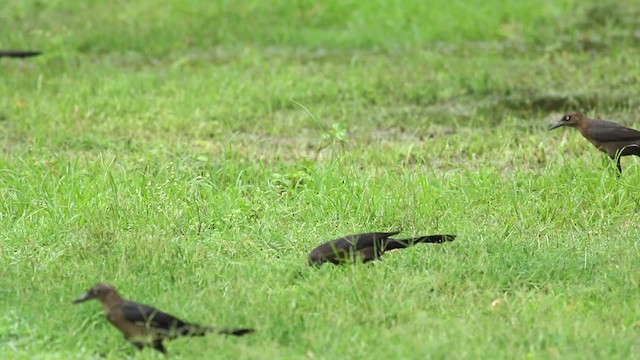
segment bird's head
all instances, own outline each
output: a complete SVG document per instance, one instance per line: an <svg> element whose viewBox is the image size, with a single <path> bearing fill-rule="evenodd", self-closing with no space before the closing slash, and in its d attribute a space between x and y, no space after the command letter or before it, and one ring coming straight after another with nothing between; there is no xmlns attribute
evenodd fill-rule
<svg viewBox="0 0 640 360"><path fill-rule="evenodd" d="M549 126L548 130L552 130L564 126L574 127L578 126L581 121L587 117L582 113L577 112L571 113L565 115L558 121L554 123Z"/></svg>
<svg viewBox="0 0 640 360"><path fill-rule="evenodd" d="M110 296L117 294L116 290L113 286L105 284L97 284L90 289L83 295L73 300L73 303L76 304L89 300L93 299L97 299L101 301L101 302L105 302Z"/></svg>

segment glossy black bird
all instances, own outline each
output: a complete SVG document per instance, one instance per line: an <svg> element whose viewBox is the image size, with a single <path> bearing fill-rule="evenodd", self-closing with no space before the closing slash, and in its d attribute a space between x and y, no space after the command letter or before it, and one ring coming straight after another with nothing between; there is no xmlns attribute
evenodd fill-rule
<svg viewBox="0 0 640 360"><path fill-rule="evenodd" d="M635 155L640 157L640 131L629 128L607 120L592 119L579 112L564 115L559 121L549 126L549 131L564 126L577 128L583 136L599 150L608 154L611 159L615 161L620 174L622 170L620 159L623 156Z"/></svg>
<svg viewBox="0 0 640 360"><path fill-rule="evenodd" d="M40 51L36 51L14 50L0 50L0 57L22 58L37 56L43 53Z"/></svg>
<svg viewBox="0 0 640 360"><path fill-rule="evenodd" d="M392 239L391 236L399 234L400 230L393 232L379 232L351 235L330 241L320 245L311 251L309 255L309 263L312 265L321 265L326 262L335 264L339 264L359 261L366 262L379 259L383 255L385 251L409 247L419 243L441 243L449 241L453 241L456 237L455 235L432 235L414 238L400 239Z"/></svg>
<svg viewBox="0 0 640 360"><path fill-rule="evenodd" d="M93 299L99 300L102 304L107 319L124 334L125 338L141 351L147 345L163 353L167 353L162 340L169 340L184 336L202 336L208 333L217 333L240 336L253 332L253 329L241 328L236 329L230 328L221 328L191 324L147 305L126 300L121 297L114 287L106 284L97 284L80 297L74 300L74 304Z"/></svg>

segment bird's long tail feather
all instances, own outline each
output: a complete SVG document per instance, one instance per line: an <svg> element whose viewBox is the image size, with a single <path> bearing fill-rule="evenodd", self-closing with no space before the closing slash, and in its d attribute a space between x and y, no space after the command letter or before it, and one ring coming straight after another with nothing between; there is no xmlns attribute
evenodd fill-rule
<svg viewBox="0 0 640 360"><path fill-rule="evenodd" d="M183 333L184 335L193 336L203 336L208 333L216 333L230 335L238 336L242 336L246 334L251 333L255 331L254 329L244 328L224 328L205 326L193 325L189 325L184 328Z"/></svg>
<svg viewBox="0 0 640 360"><path fill-rule="evenodd" d="M35 51L13 50L0 50L0 57L4 57L21 58L36 56L41 54L41 52L39 51Z"/></svg>
<svg viewBox="0 0 640 360"><path fill-rule="evenodd" d="M441 243L445 242L452 241L456 238L456 235L429 235L415 238L401 239L389 239L385 246L385 250L389 250L409 247L414 245L418 243Z"/></svg>

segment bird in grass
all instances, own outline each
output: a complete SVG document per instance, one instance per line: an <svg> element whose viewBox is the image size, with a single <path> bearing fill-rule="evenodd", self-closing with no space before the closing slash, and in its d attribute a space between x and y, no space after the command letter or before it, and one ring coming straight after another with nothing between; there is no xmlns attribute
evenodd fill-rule
<svg viewBox="0 0 640 360"><path fill-rule="evenodd" d="M309 255L309 263L312 265L321 265L327 262L338 264L358 262L367 262L379 259L386 251L396 249L406 248L414 245L418 243L440 243L452 241L456 238L456 235L431 235L413 238L399 239L394 239L390 237L400 233L400 231L392 232L377 232L352 235L347 236L324 243L312 250Z"/></svg>
<svg viewBox="0 0 640 360"><path fill-rule="evenodd" d="M72 302L75 304L94 299L101 301L107 320L123 333L125 338L141 351L144 347L151 347L166 355L166 350L162 341L185 336L203 336L208 333L216 333L239 336L254 332L254 329L244 328L219 328L188 323L173 316L147 305L123 299L113 286L105 284L97 284Z"/></svg>
<svg viewBox="0 0 640 360"><path fill-rule="evenodd" d="M576 112L565 115L558 121L550 125L548 130L552 130L564 126L577 128L583 136L599 150L606 153L611 159L615 161L619 172L622 173L622 169L620 161L621 157L632 155L640 156L640 131L629 128L607 120L592 119L580 112Z"/></svg>

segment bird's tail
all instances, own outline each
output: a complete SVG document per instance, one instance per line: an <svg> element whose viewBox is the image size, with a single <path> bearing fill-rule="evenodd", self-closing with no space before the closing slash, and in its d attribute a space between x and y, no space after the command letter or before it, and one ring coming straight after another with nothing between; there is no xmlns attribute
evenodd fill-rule
<svg viewBox="0 0 640 360"><path fill-rule="evenodd" d="M385 246L385 250L389 250L409 247L414 245L418 243L441 243L445 242L452 241L456 238L456 235L429 235L415 238L401 239L389 239Z"/></svg>
<svg viewBox="0 0 640 360"><path fill-rule="evenodd" d="M183 335L194 336L203 336L208 333L216 333L230 335L238 336L242 336L246 334L251 333L255 331L254 329L244 328L223 328L207 326L193 325L189 325L185 327L184 326Z"/></svg>
<svg viewBox="0 0 640 360"><path fill-rule="evenodd" d="M238 336L243 336L243 335L255 332L255 329L245 328L219 328L215 329L215 332L223 334Z"/></svg>
<svg viewBox="0 0 640 360"><path fill-rule="evenodd" d="M40 55L42 53L39 51L33 51L13 50L0 50L0 57L5 57L22 58Z"/></svg>

